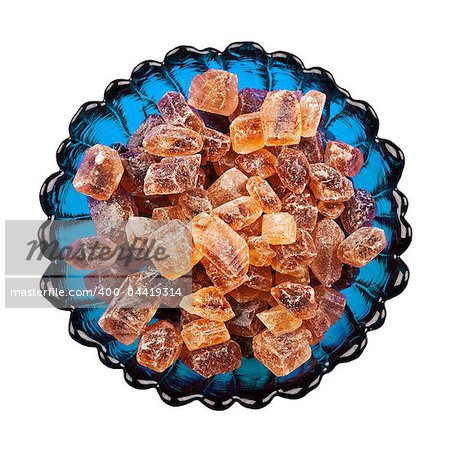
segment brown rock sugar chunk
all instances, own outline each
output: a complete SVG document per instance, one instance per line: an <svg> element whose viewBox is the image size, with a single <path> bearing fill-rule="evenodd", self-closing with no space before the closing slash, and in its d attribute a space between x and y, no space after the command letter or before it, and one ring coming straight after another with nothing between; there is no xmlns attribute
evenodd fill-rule
<svg viewBox="0 0 450 450"><path fill-rule="evenodd" d="M309 190L307 188L300 194L291 193L282 198L281 202L282 204L282 211L291 214L296 222L297 228L312 232L316 226L318 215L318 211L317 202L315 198Z"/></svg>
<svg viewBox="0 0 450 450"><path fill-rule="evenodd" d="M206 161L217 162L221 160L231 149L231 140L229 136L218 131L206 128L201 133L203 140L203 145L202 152Z"/></svg>
<svg viewBox="0 0 450 450"><path fill-rule="evenodd" d="M179 198L179 204L184 214L187 218L192 219L197 215L203 212L208 213L212 212L212 205L209 199L208 194L204 189L198 187L189 189L182 193Z"/></svg>
<svg viewBox="0 0 450 450"><path fill-rule="evenodd" d="M330 325L332 325L340 319L344 311L346 303L346 298L343 294L336 290L322 285L319 285L314 287L315 294L317 302L320 308L327 316L330 322Z"/></svg>
<svg viewBox="0 0 450 450"><path fill-rule="evenodd" d="M145 119L145 120L130 137L127 143L127 149L133 151L140 150L138 151L143 151L143 144L142 142L145 135L153 128L157 126L162 125L165 123L162 117L156 114L152 114Z"/></svg>
<svg viewBox="0 0 450 450"><path fill-rule="evenodd" d="M215 172L219 177L224 174L228 170L236 167L235 159L236 159L238 155L234 151L230 150L221 157L217 162L213 162L213 167Z"/></svg>
<svg viewBox="0 0 450 450"><path fill-rule="evenodd" d="M224 275L214 264L210 262L207 258L203 257L201 260L201 263L205 270L213 285L223 294L225 294L237 288L245 282L248 278L246 274L240 277L234 278L230 278Z"/></svg>
<svg viewBox="0 0 450 450"><path fill-rule="evenodd" d="M228 331L223 322L214 321L202 318L188 323L184 326L181 332L181 335L185 344L189 351L197 350L197 349L220 344L229 340L230 338Z"/></svg>
<svg viewBox="0 0 450 450"><path fill-rule="evenodd" d="M239 230L255 222L262 214L262 210L258 202L249 196L243 196L223 204L212 210L211 216L216 216L220 218L234 230Z"/></svg>
<svg viewBox="0 0 450 450"><path fill-rule="evenodd" d="M302 137L300 143L294 146L289 146L300 151L305 155L307 159L310 164L321 163L324 159L324 151L322 142L323 142L322 136L318 132L314 136L310 137Z"/></svg>
<svg viewBox="0 0 450 450"><path fill-rule="evenodd" d="M282 207L281 200L272 188L269 183L259 176L253 176L248 179L246 186L248 192L259 204L264 213L280 212Z"/></svg>
<svg viewBox="0 0 450 450"><path fill-rule="evenodd" d="M118 152L104 145L97 144L86 151L80 166L73 180L73 186L79 192L98 200L108 200L117 189L121 180L124 170Z"/></svg>
<svg viewBox="0 0 450 450"><path fill-rule="evenodd" d="M188 103L195 108L206 112L228 116L232 114L236 109L238 105L238 80L235 74L221 70L214 69L210 69L205 72L194 77L191 83L189 90Z"/></svg>
<svg viewBox="0 0 450 450"><path fill-rule="evenodd" d="M230 126L230 134L233 150L239 154L247 154L260 149L264 146L264 140L261 115L258 111L254 113L240 115L234 119Z"/></svg>
<svg viewBox="0 0 450 450"><path fill-rule="evenodd" d="M315 316L307 320L303 321L302 327L310 331L312 336L310 340L310 345L315 345L321 341L326 333L330 327L330 321L326 313L325 314L319 307Z"/></svg>
<svg viewBox="0 0 450 450"><path fill-rule="evenodd" d="M277 158L269 151L264 148L248 154L243 154L238 156L235 161L237 166L244 172L250 176L255 176L257 175L264 179L268 178L276 173L274 166Z"/></svg>
<svg viewBox="0 0 450 450"><path fill-rule="evenodd" d="M257 314L263 311L267 308L267 304L263 301L259 300L249 301L244 303L240 303L229 300L235 313L235 317L229 321L228 321L226 325L230 333L233 335L245 337L254 337L262 327L262 322L258 319Z"/></svg>
<svg viewBox="0 0 450 450"><path fill-rule="evenodd" d="M377 209L375 201L371 194L367 191L363 189L355 189L354 196L345 203L345 208L340 217L341 224L346 232L350 234L362 227L372 226L373 220L377 214Z"/></svg>
<svg viewBox="0 0 450 450"><path fill-rule="evenodd" d="M283 185L292 192L300 194L305 188L309 180L309 164L307 158L301 151L290 148L286 148L280 152L275 163L275 169Z"/></svg>
<svg viewBox="0 0 450 450"><path fill-rule="evenodd" d="M231 297L239 303L245 303L251 301L258 300L263 301L270 304L271 302L270 297L271 297L270 293L252 288L244 284L229 292L229 297Z"/></svg>
<svg viewBox="0 0 450 450"><path fill-rule="evenodd" d="M301 318L297 318L291 314L289 312L284 306L279 305L257 314L257 316L261 321L275 336L286 333L291 332L297 329L301 326L302 322Z"/></svg>
<svg viewBox="0 0 450 450"><path fill-rule="evenodd" d="M277 376L285 376L292 372L311 358L311 349L309 344L310 332L299 327L297 330L276 336L266 329L253 338L253 343L254 353L255 357L273 373Z"/></svg>
<svg viewBox="0 0 450 450"><path fill-rule="evenodd" d="M145 329L140 339L138 348L137 357L138 363L156 372L162 372L171 366L178 358L183 347L183 343L180 332L173 324L166 320L161 320Z"/></svg>
<svg viewBox="0 0 450 450"><path fill-rule="evenodd" d="M294 316L301 319L308 319L314 317L317 311L317 304L316 302L313 288L309 286L290 282L284 282L272 288L271 293L277 302L283 306Z"/></svg>
<svg viewBox="0 0 450 450"><path fill-rule="evenodd" d="M154 209L156 208L168 206L171 204L167 196L154 195L156 196L143 197L139 197L135 196L134 201L139 214L141 216L151 217Z"/></svg>
<svg viewBox="0 0 450 450"><path fill-rule="evenodd" d="M209 199L210 199L213 206L215 208L227 202L235 199L239 197L247 195L246 185L248 177L239 170L235 168L231 168L223 173L207 190Z"/></svg>
<svg viewBox="0 0 450 450"><path fill-rule="evenodd" d="M270 267L258 267L250 265L248 270L247 275L249 279L244 285L260 291L265 291L269 292L272 288L273 278L272 271Z"/></svg>
<svg viewBox="0 0 450 450"><path fill-rule="evenodd" d="M304 265L300 265L296 271L296 275L286 274L278 272L275 272L274 281L275 286L282 283L287 282L291 282L299 284L310 284L310 277L308 267Z"/></svg>
<svg viewBox="0 0 450 450"><path fill-rule="evenodd" d="M230 341L217 345L197 350L190 352L185 349L182 351L181 358L184 364L205 378L209 378L216 375L230 372L237 369L241 366L242 354L240 346L234 341L230 340Z"/></svg>
<svg viewBox="0 0 450 450"><path fill-rule="evenodd" d="M159 162L160 158L153 156L139 148L135 150L130 150L120 155L124 171L121 181L121 184L123 188L133 195L140 196L144 196L144 180L150 165L154 163Z"/></svg>
<svg viewBox="0 0 450 450"><path fill-rule="evenodd" d="M182 309L180 311L180 323L181 327L184 327L187 323L200 319L200 317L189 313L186 310Z"/></svg>
<svg viewBox="0 0 450 450"><path fill-rule="evenodd" d="M239 234L245 238L247 238L251 236L260 236L262 231L262 220L263 216L260 216L256 221L245 227L243 227L240 231L239 229Z"/></svg>
<svg viewBox="0 0 450 450"><path fill-rule="evenodd" d="M265 214L262 220L262 236L272 245L281 245L294 243L296 239L296 224L292 215L284 212L277 213Z"/></svg>
<svg viewBox="0 0 450 450"><path fill-rule="evenodd" d="M327 143L324 157L327 164L335 169L345 176L353 177L357 175L361 169L364 162L364 156L360 150L348 144L338 141L331 141Z"/></svg>
<svg viewBox="0 0 450 450"><path fill-rule="evenodd" d="M353 194L353 187L350 181L329 165L322 163L310 165L309 170L311 179L310 183L310 187L316 198L324 201L341 202L349 200Z"/></svg>
<svg viewBox="0 0 450 450"><path fill-rule="evenodd" d="M249 261L251 265L259 267L270 266L272 261L276 254L274 250L270 246L268 242L265 237L259 236L250 236L246 239L249 249Z"/></svg>
<svg viewBox="0 0 450 450"><path fill-rule="evenodd" d="M115 262L119 254L118 251L118 246L116 243L105 237L99 236L92 236L94 237L89 237L78 239L70 245L65 254L65 261L71 266L81 270L90 270L103 269L112 266Z"/></svg>
<svg viewBox="0 0 450 450"><path fill-rule="evenodd" d="M362 267L370 262L386 248L387 243L384 230L374 227L362 227L355 231L340 244L337 249L337 257L344 263L356 267Z"/></svg>
<svg viewBox="0 0 450 450"><path fill-rule="evenodd" d="M320 200L318 203L318 210L321 215L326 218L331 219L337 219L341 215L345 208L344 204L340 202L327 202Z"/></svg>
<svg viewBox="0 0 450 450"><path fill-rule="evenodd" d="M311 137L315 135L321 119L323 108L325 104L326 98L325 94L315 90L311 90L302 96L300 100L301 117L302 125L302 136L307 137Z"/></svg>
<svg viewBox="0 0 450 450"><path fill-rule="evenodd" d="M179 205L173 205L175 206L170 206L158 208L155 208L152 213L152 219L156 221L160 221L173 220L177 219L182 220L186 219L186 215L184 213L182 209Z"/></svg>

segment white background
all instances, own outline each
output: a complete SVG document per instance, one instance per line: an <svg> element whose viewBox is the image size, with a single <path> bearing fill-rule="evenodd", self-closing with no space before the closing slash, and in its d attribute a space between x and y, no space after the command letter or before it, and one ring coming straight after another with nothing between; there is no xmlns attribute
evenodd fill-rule
<svg viewBox="0 0 450 450"><path fill-rule="evenodd" d="M221 414L196 403L178 409L164 405L155 392L130 389L118 371L108 369L99 362L95 351L76 344L67 333L68 314L59 310L1 310L1 407L6 414L0 423L3 449L43 448L50 449L183 447L188 448L373 448L449 449L448 327L450 312L448 253L450 164L449 153L449 27L445 1L410 2L282 1L271 2L227 1L58 1L3 1L0 14L1 68L0 122L2 130L1 217L12 219L43 219L38 200L39 187L46 176L56 170L55 149L67 135L67 124L82 102L101 99L105 87L112 79L127 78L135 65L146 59L162 60L167 51L181 44L222 49L232 41L257 40L267 51L286 50L299 56L307 66L322 66L332 72L338 84L350 90L353 97L367 100L380 117L380 136L393 140L406 154L406 168L399 187L410 199L409 219L414 229L413 244L404 256L412 272L408 290L387 304L388 314L384 327L369 335L369 344L360 359L341 366L324 378L320 387L301 400L275 399L270 406L255 412L236 405Z"/></svg>

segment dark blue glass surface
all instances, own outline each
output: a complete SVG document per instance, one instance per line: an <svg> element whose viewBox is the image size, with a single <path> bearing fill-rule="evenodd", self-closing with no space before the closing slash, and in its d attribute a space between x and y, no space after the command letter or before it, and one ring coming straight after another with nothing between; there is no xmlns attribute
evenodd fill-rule
<svg viewBox="0 0 450 450"><path fill-rule="evenodd" d="M126 143L132 133L149 114L158 113L156 103L168 91L176 90L186 95L192 78L210 68L229 70L238 76L240 89L250 87L270 90L283 89L308 91L314 89L324 92L327 98L320 129L327 140L340 140L361 148L366 159L360 173L353 179L355 187L369 190L376 200L379 212L374 225L384 229L389 243L384 252L361 270L354 284L343 290L348 302L344 315L326 334L324 339L313 348L313 358L286 377L276 377L254 358L243 358L242 366L233 372L206 380L179 361L161 375L137 365L135 357L137 345L125 346L101 330L97 322L105 307L77 308L84 300L72 298L48 298L56 307L71 310L70 333L80 343L97 348L102 362L111 367L124 369L127 383L139 388L156 387L164 401L174 405L179 405L198 399L211 408L225 409L235 401L249 407L263 407L276 395L298 399L317 386L323 374L330 371L339 363L356 358L365 347L367 331L380 327L385 319L384 301L401 293L408 280L408 269L399 256L405 251L411 240L411 229L404 217L407 207L406 197L396 188L405 163L402 152L393 143L377 137L378 119L368 103L351 99L348 92L338 87L329 73L321 68L306 69L297 57L283 52L268 54L259 45L252 43L231 44L223 53L213 49L199 51L190 47L180 47L170 52L162 63L151 61L143 62L135 68L130 79L113 81L107 88L103 102L88 102L81 107L70 123L70 137L61 144L57 152L57 160L60 170L46 180L41 190L40 200L45 214L50 218L73 220L90 217L86 197L73 189L72 180L87 148L98 143L110 145L116 142ZM66 289L84 287L83 279L70 267L63 264L55 269L63 276L58 280L44 276L42 282L43 286L58 283ZM165 311L159 314L175 314Z"/></svg>

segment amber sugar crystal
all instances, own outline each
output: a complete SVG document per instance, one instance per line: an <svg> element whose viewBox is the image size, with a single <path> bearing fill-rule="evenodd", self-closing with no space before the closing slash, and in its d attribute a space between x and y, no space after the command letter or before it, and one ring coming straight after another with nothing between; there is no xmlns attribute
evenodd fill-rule
<svg viewBox="0 0 450 450"><path fill-rule="evenodd" d="M351 181L341 175L337 170L326 164L322 163L318 163L310 165L309 169L311 180L310 187L316 198L325 201L342 202L350 199L353 194L353 188Z"/></svg>
<svg viewBox="0 0 450 450"><path fill-rule="evenodd" d="M181 332L181 335L186 346L190 351L219 344L227 341L230 339L230 335L224 323L203 318L188 323L184 326Z"/></svg>
<svg viewBox="0 0 450 450"><path fill-rule="evenodd" d="M158 221L173 220L177 219L181 220L186 219L186 215L184 213L182 208L178 204L173 206L168 206L159 208L155 208L152 212L152 219Z"/></svg>
<svg viewBox="0 0 450 450"><path fill-rule="evenodd" d="M235 317L229 321L228 321L226 325L229 331L232 335L246 337L254 337L262 327L262 322L258 319L257 314L263 311L267 308L267 304L261 300L253 300L243 303L234 302L230 300L235 313Z"/></svg>
<svg viewBox="0 0 450 450"><path fill-rule="evenodd" d="M303 321L302 327L310 331L311 335L310 344L315 345L322 340L324 335L330 327L330 321L326 313L322 311L320 307L317 310L317 311L315 316L309 319Z"/></svg>
<svg viewBox="0 0 450 450"><path fill-rule="evenodd" d="M145 120L137 129L131 136L128 141L126 146L128 150L134 151L138 150L143 152L143 146L142 142L145 135L147 133L153 128L159 125L165 124L163 119L160 115L152 114L145 119Z"/></svg>
<svg viewBox="0 0 450 450"><path fill-rule="evenodd" d="M214 208L222 204L247 194L246 185L248 177L239 170L235 168L231 168L223 173L207 190L209 198Z"/></svg>
<svg viewBox="0 0 450 450"><path fill-rule="evenodd" d="M237 288L243 284L248 278L246 274L240 277L230 278L226 276L212 263L205 257L201 258L201 263L205 270L207 275L210 279L213 285L217 288L220 293L225 294Z"/></svg>
<svg viewBox="0 0 450 450"><path fill-rule="evenodd" d="M305 137L311 137L315 135L320 121L321 120L323 108L325 104L326 98L325 94L315 90L311 90L301 97L300 102L302 129L301 134Z"/></svg>
<svg viewBox="0 0 450 450"><path fill-rule="evenodd" d="M247 154L262 148L264 145L264 140L262 124L261 113L257 112L256 113L244 114L234 119L230 126L230 134L233 150L239 154Z"/></svg>
<svg viewBox="0 0 450 450"><path fill-rule="evenodd" d="M335 169L345 176L353 177L357 175L361 169L364 161L364 156L360 150L348 144L338 141L331 141L327 143L324 157L327 164Z"/></svg>
<svg viewBox="0 0 450 450"><path fill-rule="evenodd" d="M239 230L255 222L262 214L262 210L258 202L249 196L243 196L223 204L212 210L211 216L218 216L234 230Z"/></svg>
<svg viewBox="0 0 450 450"><path fill-rule="evenodd" d="M286 333L291 332L299 328L302 324L302 320L294 316L282 305L279 305L274 307L257 314L257 316L261 321L275 336Z"/></svg>
<svg viewBox="0 0 450 450"><path fill-rule="evenodd" d="M259 176L253 176L247 180L246 188L251 197L253 197L259 204L261 208L264 213L269 213L280 212L282 208L282 204L280 199L272 188L269 183Z"/></svg>
<svg viewBox="0 0 450 450"><path fill-rule="evenodd" d="M318 203L318 210L321 215L326 218L331 219L336 219L341 215L345 208L344 204L340 202L326 202L322 200L321 199Z"/></svg>
<svg viewBox="0 0 450 450"><path fill-rule="evenodd" d="M203 145L202 152L204 156L205 160L213 162L219 162L221 158L225 156L228 151L230 151L231 145L231 140L229 136L213 129L205 128L201 133L203 140Z"/></svg>
<svg viewBox="0 0 450 450"><path fill-rule="evenodd" d="M214 69L210 69L205 72L194 77L189 88L188 104L195 108L204 111L211 113L227 116L231 115L236 109L238 105L238 80L236 75L226 71Z"/></svg>
<svg viewBox="0 0 450 450"><path fill-rule="evenodd" d="M97 200L105 200L109 199L119 186L124 170L118 152L104 145L97 144L86 151L80 166L74 178L73 183L74 188L78 191Z"/></svg>
<svg viewBox="0 0 450 450"><path fill-rule="evenodd" d="M249 248L249 261L251 265L259 267L270 266L272 261L276 254L265 237L261 236L249 236L246 240L247 244Z"/></svg>
<svg viewBox="0 0 450 450"><path fill-rule="evenodd" d="M254 289L262 291L270 291L272 286L273 279L272 272L270 267L263 267L249 266L248 270L247 275L249 279L245 284L247 286Z"/></svg>
<svg viewBox="0 0 450 450"><path fill-rule="evenodd" d="M275 174L276 172L274 166L276 162L276 158L268 149L262 149L248 154L243 154L238 156L235 161L237 166L243 171L250 176L258 176L265 179Z"/></svg>
<svg viewBox="0 0 450 450"><path fill-rule="evenodd" d="M197 215L203 212L208 213L212 211L212 205L209 199L208 194L203 188L192 188L183 192L180 196L178 201L181 208L184 214L187 218L192 219Z"/></svg>
<svg viewBox="0 0 450 450"><path fill-rule="evenodd" d="M314 317L317 311L317 305L313 288L309 286L291 282L284 282L272 288L271 293L277 302L283 306L294 316L301 319L308 319Z"/></svg>
<svg viewBox="0 0 450 450"><path fill-rule="evenodd" d="M157 372L162 372L172 365L178 358L182 350L183 342L180 332L173 324L166 320L161 320L145 329L140 339L137 354L137 360L139 364Z"/></svg>
<svg viewBox="0 0 450 450"><path fill-rule="evenodd" d="M284 244L290 244L296 241L296 224L293 216L287 213L282 212L278 213L264 214L262 224L262 236L266 238L271 245Z"/></svg>
<svg viewBox="0 0 450 450"><path fill-rule="evenodd" d="M305 188L309 180L309 164L306 156L301 151L290 148L286 148L280 152L275 163L275 169L283 185L292 192L300 194Z"/></svg>
<svg viewBox="0 0 450 450"><path fill-rule="evenodd" d="M313 231L317 223L318 213L317 201L309 189L305 189L301 194L289 193L281 199L282 207L282 211L288 213L293 216L297 226L297 228L303 229L309 232Z"/></svg>
<svg viewBox="0 0 450 450"><path fill-rule="evenodd" d="M319 285L314 287L316 301L321 309L327 316L330 322L330 325L332 325L342 317L346 303L346 298L343 294L336 290L322 285Z"/></svg>

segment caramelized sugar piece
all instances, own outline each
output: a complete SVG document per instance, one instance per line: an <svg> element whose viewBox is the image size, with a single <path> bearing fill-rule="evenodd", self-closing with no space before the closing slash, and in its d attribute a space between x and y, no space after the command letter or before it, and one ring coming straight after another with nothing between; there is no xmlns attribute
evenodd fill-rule
<svg viewBox="0 0 450 450"><path fill-rule="evenodd" d="M152 219L158 221L174 220L175 219L185 220L186 217L182 209L178 204L174 206L170 206L158 208L155 208L152 213Z"/></svg>
<svg viewBox="0 0 450 450"><path fill-rule="evenodd" d="M230 337L228 330L223 322L214 321L202 318L185 324L181 332L181 335L186 346L191 351L219 344L228 341Z"/></svg>
<svg viewBox="0 0 450 450"><path fill-rule="evenodd" d="M230 134L233 150L239 154L247 154L260 149L264 146L264 139L262 125L261 114L258 112L254 113L246 114L238 116L234 119L230 126Z"/></svg>
<svg viewBox="0 0 450 450"><path fill-rule="evenodd" d="M361 169L364 162L364 157L361 151L357 148L351 146L351 145L338 141L328 141L325 151L325 162L345 176L353 177L357 175Z"/></svg>
<svg viewBox="0 0 450 450"><path fill-rule="evenodd" d="M279 155L275 163L275 169L283 185L291 191L299 194L303 192L309 180L309 164L307 158L301 151L290 148L284 148Z"/></svg>
<svg viewBox="0 0 450 450"><path fill-rule="evenodd" d="M252 337L256 335L261 328L262 324L256 315L267 308L267 304L263 301L259 300L255 300L242 303L235 302L231 299L229 299L235 314L234 318L227 322L227 327L230 333L237 336L248 337Z"/></svg>
<svg viewBox="0 0 450 450"><path fill-rule="evenodd" d="M251 88L244 88L239 92L238 101L238 106L234 112L230 116L230 121L241 115L246 114L252 113L260 111L263 103L267 95L268 91L266 90Z"/></svg>
<svg viewBox="0 0 450 450"><path fill-rule="evenodd" d="M183 343L180 332L173 324L166 320L160 320L145 330L140 339L137 355L136 354L138 363L156 372L162 372L172 365L178 358L183 347Z"/></svg>
<svg viewBox="0 0 450 450"><path fill-rule="evenodd" d="M309 331L299 328L291 332L275 336L270 330L266 329L253 338L253 342L254 356L273 373L277 376L285 376L292 372L306 362L311 356L311 349L308 341L310 337Z"/></svg>
<svg viewBox="0 0 450 450"><path fill-rule="evenodd" d="M279 305L270 309L257 314L257 316L266 327L271 331L273 335L277 336L283 334L291 332L299 328L302 324L302 319L296 317L289 313L289 312L283 305Z"/></svg>
<svg viewBox="0 0 450 450"><path fill-rule="evenodd" d="M282 207L281 200L272 188L269 183L259 176L253 176L248 179L246 186L248 192L259 204L263 212L267 213L280 212Z"/></svg>
<svg viewBox="0 0 450 450"><path fill-rule="evenodd" d="M345 208L344 204L340 202L326 202L322 200L321 199L318 203L318 210L323 217L330 219L335 219L339 217L341 215Z"/></svg>
<svg viewBox="0 0 450 450"><path fill-rule="evenodd" d="M293 216L284 212L277 213L265 214L262 220L262 234L270 244L275 245L292 244L296 239L296 224Z"/></svg>
<svg viewBox="0 0 450 450"><path fill-rule="evenodd" d="M323 108L325 104L326 98L325 94L315 90L311 90L301 97L300 102L302 126L302 136L307 137L311 137L315 135L320 121L321 120Z"/></svg>
<svg viewBox="0 0 450 450"><path fill-rule="evenodd" d="M182 156L191 155L199 152L202 148L203 140L200 134L190 129L171 125L160 125L150 130L145 136L143 140L144 149L151 154L165 157Z"/></svg>
<svg viewBox="0 0 450 450"><path fill-rule="evenodd" d="M299 144L291 147L292 148L299 150L305 155L307 159L310 164L320 163L323 162L324 157L323 154L324 153L321 134L317 133L311 137L302 137Z"/></svg>
<svg viewBox="0 0 450 450"><path fill-rule="evenodd" d="M159 161L159 158L149 154L141 149L130 150L120 155L124 171L121 181L121 184L123 188L132 194L138 196L144 196L144 180L147 172L150 165Z"/></svg>
<svg viewBox="0 0 450 450"><path fill-rule="evenodd" d="M191 108L187 103L184 96L177 92L166 92L157 104L157 106L165 122L171 125L188 128L198 133L199 133L204 129L204 125L203 121L199 115L191 109Z"/></svg>
<svg viewBox="0 0 450 450"><path fill-rule="evenodd" d="M322 285L319 285L314 287L316 301L321 309L327 316L329 320L331 326L340 319L344 311L346 303L346 297L342 294L336 290Z"/></svg>
<svg viewBox="0 0 450 450"><path fill-rule="evenodd" d="M310 280L309 271L307 266L302 265L297 268L296 275L284 274L279 272L275 272L274 282L275 286L282 283L290 281L291 282L299 284L309 284Z"/></svg>
<svg viewBox="0 0 450 450"><path fill-rule="evenodd" d="M337 249L337 256L343 263L357 267L363 267L381 253L387 245L387 241L385 235L384 230L376 227L362 227L355 231L340 244Z"/></svg>
<svg viewBox="0 0 450 450"><path fill-rule="evenodd" d="M317 251L312 237L307 231L299 229L297 232L297 240L291 244L275 246L273 248L276 253L276 255L272 262L272 267L278 272L298 276L302 276L304 273L304 267L309 265L313 262L317 255Z"/></svg>
<svg viewBox="0 0 450 450"><path fill-rule="evenodd" d="M64 257L66 262L73 267L82 270L93 270L105 268L113 265L118 257L118 246L116 243L105 237L99 236L94 236L78 239L75 241L68 247Z"/></svg>
<svg viewBox="0 0 450 450"><path fill-rule="evenodd" d="M355 189L353 197L345 203L345 208L340 217L341 224L346 232L350 234L362 227L373 226L373 220L377 214L377 209L375 201L371 194L367 191L363 189Z"/></svg>
<svg viewBox="0 0 450 450"><path fill-rule="evenodd" d="M124 171L118 152L104 145L97 144L90 148L86 151L80 166L73 180L73 187L78 191L97 200L105 200L109 199L118 187Z"/></svg>
<svg viewBox="0 0 450 450"><path fill-rule="evenodd" d="M214 208L215 208L227 202L247 194L246 185L248 177L236 168L231 168L218 178L207 190L209 198Z"/></svg>
<svg viewBox="0 0 450 450"><path fill-rule="evenodd" d="M319 307L315 316L303 322L302 327L310 331L312 336L310 340L310 345L315 345L321 341L326 333L330 327L330 321L327 315L326 315Z"/></svg>
<svg viewBox="0 0 450 450"><path fill-rule="evenodd" d="M337 256L337 249L340 243L344 240L345 236L340 227L333 220L325 219L321 219L312 234L317 252L317 256L310 266L313 273L320 283L326 286L330 286L339 279L341 275L342 265Z"/></svg>
<svg viewBox="0 0 450 450"><path fill-rule="evenodd" d="M274 165L276 161L276 157L268 150L264 148L248 154L242 154L237 157L235 161L237 166L250 176L254 176L257 175L264 179L269 177L275 174L275 170Z"/></svg>
<svg viewBox="0 0 450 450"><path fill-rule="evenodd" d="M347 201L353 194L353 188L350 181L341 175L337 170L326 164L322 163L309 165L311 180L310 187L316 198L326 201L338 202Z"/></svg>
<svg viewBox="0 0 450 450"><path fill-rule="evenodd" d="M192 220L192 234L196 248L225 275L224 276L233 280L239 280L246 274L249 264L249 252L248 247L244 239L236 233L233 229L217 216L209 216L205 213L201 213Z"/></svg>
<svg viewBox="0 0 450 450"><path fill-rule="evenodd" d="M188 103L195 108L206 112L228 116L232 114L236 109L238 105L238 80L236 75L222 70L210 69L205 72L194 77L191 83L189 90Z"/></svg>
<svg viewBox="0 0 450 450"><path fill-rule="evenodd" d="M214 287L210 286L198 290L190 295L183 298L180 304L180 307L190 313L206 319L224 322L233 318L235 314L226 298Z"/></svg>
<svg viewBox="0 0 450 450"><path fill-rule="evenodd" d="M93 198L88 198L88 204L91 216L98 235L107 237L113 241L120 244L126 241L126 237L125 230L128 219L138 213L135 205L133 197L123 189L119 188L108 200L100 201Z"/></svg>
<svg viewBox="0 0 450 450"><path fill-rule="evenodd" d="M300 194L291 193L282 198L281 202L282 204L282 211L291 214L294 218L298 229L303 229L309 232L313 231L317 222L318 212L317 201L309 190L306 189Z"/></svg>
<svg viewBox="0 0 450 450"><path fill-rule="evenodd" d="M127 145L128 150L134 151L138 150L143 151L143 144L142 142L145 135L153 128L160 125L164 124L162 117L156 114L151 114L153 115L148 116L145 121L141 124L129 139Z"/></svg>
<svg viewBox="0 0 450 450"><path fill-rule="evenodd" d="M236 165L235 160L238 155L234 151L230 150L216 162L213 162L213 165L215 173L220 177L222 175L227 171L232 168L236 168Z"/></svg>
<svg viewBox="0 0 450 450"><path fill-rule="evenodd" d="M258 267L250 265L247 274L249 278L245 285L253 289L270 292L272 286L272 280L273 282L272 272L270 267Z"/></svg>
<svg viewBox="0 0 450 450"><path fill-rule="evenodd" d="M201 157L200 155L183 156L163 158L159 163L153 164L149 167L144 184L144 191L146 195L151 195L174 194L183 192L188 189L195 187L198 179Z"/></svg>
<svg viewBox="0 0 450 450"><path fill-rule="evenodd" d="M157 285L158 272L154 270L150 270L145 272L139 272L128 276L120 287L118 296L114 297L108 307L99 320L100 327L107 333L113 336L122 343L128 345L132 344L142 332L156 312L161 302L157 297L152 297L145 295L145 291Z"/></svg>
<svg viewBox="0 0 450 450"><path fill-rule="evenodd" d="M234 230L239 230L249 225L257 220L262 214L262 210L258 202L251 197L247 196L243 196L223 204L212 210L211 216L216 216L220 218Z"/></svg>
<svg viewBox="0 0 450 450"><path fill-rule="evenodd" d="M169 206L170 202L167 196L161 196L139 197L135 196L134 199L136 207L140 216L144 216L151 217L154 209L160 207Z"/></svg>
<svg viewBox="0 0 450 450"><path fill-rule="evenodd" d="M230 137L225 134L219 132L208 128L205 128L202 133L203 143L202 153L204 154L204 158L208 161L214 162L218 162L229 151L231 147L231 141Z"/></svg>
<svg viewBox="0 0 450 450"><path fill-rule="evenodd" d="M208 194L204 189L200 188L191 188L182 193L179 198L179 204L185 216L190 219L203 212L210 213L212 210L212 205L209 199Z"/></svg>
<svg viewBox="0 0 450 450"><path fill-rule="evenodd" d="M301 131L301 118L300 103L292 92L283 90L269 92L261 108L261 114L263 126L264 140L266 146L292 145L300 143Z"/></svg>
<svg viewBox="0 0 450 450"><path fill-rule="evenodd" d="M266 238L262 236L250 236L246 239L249 249L249 260L250 264L257 267L270 266L272 261L276 254L274 250L272 250Z"/></svg>
<svg viewBox="0 0 450 450"><path fill-rule="evenodd" d="M272 288L271 293L277 302L286 308L294 316L301 319L308 319L313 318L317 311L317 304L315 300L314 290L311 286L290 282L284 282Z"/></svg>
<svg viewBox="0 0 450 450"><path fill-rule="evenodd" d="M190 352L184 349L181 354L181 359L185 365L205 378L209 378L213 376L230 372L237 369L241 366L242 355L240 346L235 342L231 340L225 343L197 350Z"/></svg>

